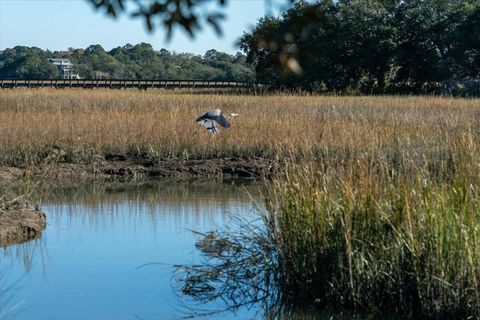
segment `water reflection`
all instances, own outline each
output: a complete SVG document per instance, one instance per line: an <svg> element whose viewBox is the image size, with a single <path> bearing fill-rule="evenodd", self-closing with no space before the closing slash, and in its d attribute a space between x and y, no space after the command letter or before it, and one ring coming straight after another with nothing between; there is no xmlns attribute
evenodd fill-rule
<svg viewBox="0 0 480 320"><path fill-rule="evenodd" d="M183 184L151 182L143 184L92 184L83 186L61 185L44 187L34 196L43 203L43 210L47 213L48 225L42 237L35 241L0 249L1 284L17 283L10 306L22 302L17 312L8 314L8 319L175 319L186 315L185 311L194 302L176 295L172 288L173 264L197 263L201 258L194 245L198 237L189 230L205 232L230 224L231 216L244 216L253 215L252 197L261 204L259 186L245 183L208 184L202 182ZM247 309L229 313L227 318L255 318L256 311ZM216 302L212 302L207 308L214 309ZM226 318L224 314L208 318Z"/></svg>

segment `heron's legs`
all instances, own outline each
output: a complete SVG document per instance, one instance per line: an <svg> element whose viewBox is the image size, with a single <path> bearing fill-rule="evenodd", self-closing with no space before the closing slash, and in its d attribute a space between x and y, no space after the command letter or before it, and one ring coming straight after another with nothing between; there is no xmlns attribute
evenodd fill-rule
<svg viewBox="0 0 480 320"><path fill-rule="evenodd" d="M201 127L200 125L195 132L192 137L196 135L200 129Z"/></svg>

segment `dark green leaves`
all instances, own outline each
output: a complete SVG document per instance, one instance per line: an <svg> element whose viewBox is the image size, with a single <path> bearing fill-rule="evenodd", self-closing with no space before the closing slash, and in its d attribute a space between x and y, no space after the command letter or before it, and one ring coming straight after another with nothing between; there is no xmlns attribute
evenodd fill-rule
<svg viewBox="0 0 480 320"><path fill-rule="evenodd" d="M121 14L127 14L134 18L139 18L144 20L146 27L150 32L154 31L156 27L162 27L166 29L167 33L167 39L171 39L174 29L178 27L187 33L190 37L194 37L204 24L210 26L219 35L223 34L220 23L225 17L222 8L226 5L226 0L154 0L150 1L134 0L130 1L122 0L89 0L97 9L105 11L108 16L117 17ZM213 7L208 5L213 3Z"/></svg>
<svg viewBox="0 0 480 320"><path fill-rule="evenodd" d="M256 64L257 80L279 87L283 86L318 91L351 93L419 93L444 92L453 93L449 87L472 88L458 93L478 95L480 88L476 79L480 78L480 3L476 0L401 0L320 0L316 2L298 2L279 18L267 17L260 19L254 29L242 37L240 47L247 55L248 61Z"/></svg>

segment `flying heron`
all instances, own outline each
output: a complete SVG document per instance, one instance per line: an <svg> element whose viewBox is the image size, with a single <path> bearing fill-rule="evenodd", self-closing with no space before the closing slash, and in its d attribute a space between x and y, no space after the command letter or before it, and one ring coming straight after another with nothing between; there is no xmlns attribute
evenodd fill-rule
<svg viewBox="0 0 480 320"><path fill-rule="evenodd" d="M218 134L220 131L219 126L220 126L226 129L230 127L230 122L229 124L228 118L237 116L238 114L233 113L225 117L222 113L220 109L214 109L205 113L197 118L195 121L204 127L213 134ZM200 128L200 126L194 134L195 136Z"/></svg>

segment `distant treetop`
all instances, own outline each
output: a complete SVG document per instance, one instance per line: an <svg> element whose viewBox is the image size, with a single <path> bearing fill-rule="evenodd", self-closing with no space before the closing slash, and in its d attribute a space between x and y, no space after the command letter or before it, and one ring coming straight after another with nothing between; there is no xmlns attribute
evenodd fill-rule
<svg viewBox="0 0 480 320"><path fill-rule="evenodd" d="M107 51L99 44L91 45L84 49L70 48L66 51L52 51L31 47L19 46L3 50L0 54L0 78L36 79L41 78L59 78L61 75L57 67L52 63L51 59L68 59L73 65L73 70L82 78L107 78L118 79L122 78L135 79L190 79L244 81L254 81L255 77L253 67L246 63L246 57L240 53L232 55L214 50L207 51L204 56L187 53L176 53L163 49L156 51L149 43L140 43L136 45L129 44Z"/></svg>

